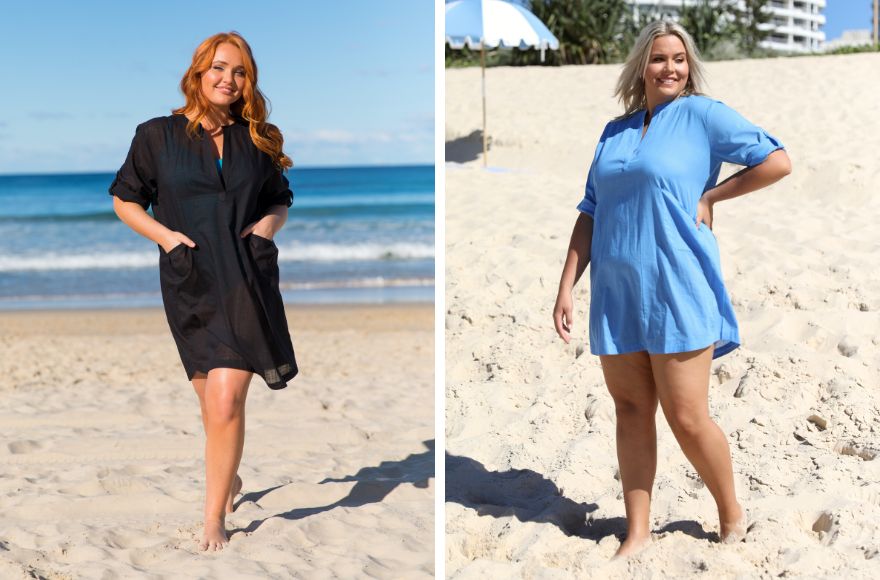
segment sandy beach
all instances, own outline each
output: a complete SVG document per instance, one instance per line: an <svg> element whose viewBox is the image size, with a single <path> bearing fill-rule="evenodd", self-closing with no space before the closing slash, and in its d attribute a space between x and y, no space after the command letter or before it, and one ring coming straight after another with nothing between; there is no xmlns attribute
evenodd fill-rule
<svg viewBox="0 0 880 580"><path fill-rule="evenodd" d="M629 560L609 561L626 529L614 440L614 410L597 360L587 344L589 292L588 272L576 288L573 343L566 345L554 335L552 312L561 268L592 156L602 129L621 110L612 95L620 66L495 68L487 71L489 170L483 170L478 135L481 124L479 68L446 70L447 211L446 300L447 573L450 578L661 578L880 577L880 226L880 99L880 54L708 62L709 95L726 103L785 143L795 172L772 187L715 206L714 231L720 246L723 273L740 325L742 347L712 364L709 409L730 443L738 496L750 513L752 526L744 544L719 545L715 504L658 413L658 468L652 507L653 546Z"/></svg>
<svg viewBox="0 0 880 580"><path fill-rule="evenodd" d="M21 578L433 578L434 567L433 305L300 307L289 308L287 314L301 372L283 391L270 391L258 376L252 381L247 404L247 432L241 470L245 488L226 524L232 539L223 552L206 554L197 551L204 497L203 435L197 398L186 378L162 310L0 312L0 466L0 578L13 580Z"/></svg>

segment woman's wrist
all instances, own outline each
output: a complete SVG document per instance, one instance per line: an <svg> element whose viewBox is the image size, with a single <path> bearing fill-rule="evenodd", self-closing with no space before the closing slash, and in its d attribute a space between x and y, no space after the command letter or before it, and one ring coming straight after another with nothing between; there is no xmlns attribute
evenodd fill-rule
<svg viewBox="0 0 880 580"><path fill-rule="evenodd" d="M703 200L709 204L714 205L717 200L716 198L718 194L717 187L706 191L702 196Z"/></svg>
<svg viewBox="0 0 880 580"><path fill-rule="evenodd" d="M157 239L157 243L162 247L167 249L175 245L178 240L179 239L175 236L175 232L170 229L163 226L164 231L162 233Z"/></svg>
<svg viewBox="0 0 880 580"><path fill-rule="evenodd" d="M558 295L565 293L572 293L574 285L574 281L567 278L568 277L563 277L560 281L558 289Z"/></svg>
<svg viewBox="0 0 880 580"><path fill-rule="evenodd" d="M268 213L259 221L256 227L267 233L269 237L274 236L280 228L280 221L277 215L272 213Z"/></svg>

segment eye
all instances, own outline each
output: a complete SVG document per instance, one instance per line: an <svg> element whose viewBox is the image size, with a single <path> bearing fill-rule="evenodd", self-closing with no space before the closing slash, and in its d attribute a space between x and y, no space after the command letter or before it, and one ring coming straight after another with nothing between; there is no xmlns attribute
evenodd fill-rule
<svg viewBox="0 0 880 580"><path fill-rule="evenodd" d="M245 71L238 71L235 73L243 77L245 76Z"/></svg>
<svg viewBox="0 0 880 580"><path fill-rule="evenodd" d="M222 71L224 69L220 66L215 66L211 68L215 69L213 70L218 70Z"/></svg>

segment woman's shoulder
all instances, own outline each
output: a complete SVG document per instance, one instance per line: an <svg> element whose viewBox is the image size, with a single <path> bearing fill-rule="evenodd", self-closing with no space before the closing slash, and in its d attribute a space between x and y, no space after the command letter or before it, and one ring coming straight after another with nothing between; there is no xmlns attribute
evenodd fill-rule
<svg viewBox="0 0 880 580"><path fill-rule="evenodd" d="M645 109L638 109L629 113L625 113L619 116L613 118L607 122L601 134L600 143L620 137L628 131L641 123L640 116Z"/></svg>
<svg viewBox="0 0 880 580"><path fill-rule="evenodd" d="M615 117L608 121L605 126L602 133L602 138L603 140L620 132L620 131L629 127L640 112L640 109L631 113Z"/></svg>
<svg viewBox="0 0 880 580"><path fill-rule="evenodd" d="M686 109L704 116L712 109L718 107L728 107L720 100L705 94L696 94L687 96L684 100L686 104Z"/></svg>
<svg viewBox="0 0 880 580"><path fill-rule="evenodd" d="M136 128L136 133L146 136L150 136L162 133L172 124L177 121L173 117L184 117L181 115L169 115L165 116L159 116L148 119L138 124Z"/></svg>

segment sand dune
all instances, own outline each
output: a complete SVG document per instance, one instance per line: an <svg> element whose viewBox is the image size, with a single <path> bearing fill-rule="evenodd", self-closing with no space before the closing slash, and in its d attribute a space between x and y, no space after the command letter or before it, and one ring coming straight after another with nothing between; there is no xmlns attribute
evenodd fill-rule
<svg viewBox="0 0 880 580"><path fill-rule="evenodd" d="M429 578L433 576L433 409L433 310L430 306L297 308L288 313L302 373L284 391L272 392L256 377L249 391L245 451L240 472L245 486L236 511L226 520L232 543L221 553L204 554L197 551L204 487L203 438L197 399L184 374L161 311L0 313L0 390L4 404L0 416L0 499L0 578L354 578Z"/></svg>
<svg viewBox="0 0 880 580"><path fill-rule="evenodd" d="M733 546L718 545L715 505L658 414L659 454L652 512L655 544L630 561L609 562L625 529L614 443L614 412L597 360L586 347L588 295L586 279L575 289L575 338L569 346L557 339L550 319L561 267L590 160L603 125L620 111L611 94L620 67L500 68L487 70L490 170L483 170L479 159L447 164L447 339L447 570L451 578L508 577L560 578L739 577L877 577L880 573L880 241L880 99L880 55L865 54L709 63L709 92L784 141L795 173L770 188L716 206L714 230L720 246L725 279L740 322L743 346L713 365L709 407L731 444L737 490L755 522L746 543ZM447 70L446 139L450 147L467 147L481 125L479 69Z"/></svg>

